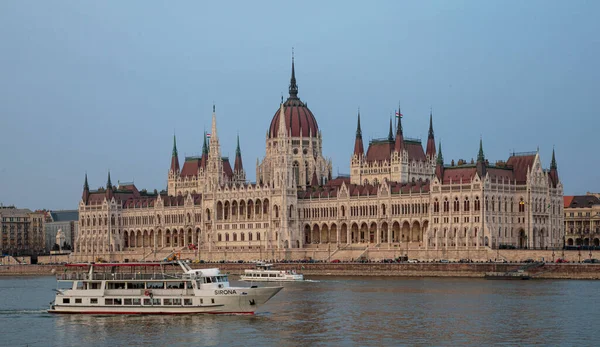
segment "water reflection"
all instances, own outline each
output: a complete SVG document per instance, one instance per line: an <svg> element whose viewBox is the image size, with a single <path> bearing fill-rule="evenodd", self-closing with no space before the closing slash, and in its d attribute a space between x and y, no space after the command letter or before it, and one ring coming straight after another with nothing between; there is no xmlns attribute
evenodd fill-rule
<svg viewBox="0 0 600 347"><path fill-rule="evenodd" d="M593 326L599 307L594 300L600 286L600 282L585 281L491 281L468 279L321 278L319 283L290 283L255 316L127 316L51 315L44 312L56 286L54 279L0 279L0 326L11 334L3 334L2 345L19 346L116 346L127 345L136 346L159 345L177 346L206 345L256 346L373 345L465 345L479 346L495 344L514 345L595 345Z"/></svg>

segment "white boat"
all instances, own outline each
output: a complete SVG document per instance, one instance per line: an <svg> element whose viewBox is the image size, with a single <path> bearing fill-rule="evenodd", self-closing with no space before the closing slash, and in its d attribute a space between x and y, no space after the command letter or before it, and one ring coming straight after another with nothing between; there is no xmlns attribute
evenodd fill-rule
<svg viewBox="0 0 600 347"><path fill-rule="evenodd" d="M184 262L171 263L110 263L88 264L67 264L65 272L57 275L58 282L72 282L69 289L56 289L56 296L48 312L53 313L99 314L252 314L281 290L282 286L264 287L230 287L227 274L221 274L218 268L193 270Z"/></svg>
<svg viewBox="0 0 600 347"><path fill-rule="evenodd" d="M259 282L286 282L303 281L304 279L303 275L298 273L294 270L276 270L272 269L273 265L274 264L270 264L262 262L258 262L255 269L246 269L243 275L239 276L241 281Z"/></svg>

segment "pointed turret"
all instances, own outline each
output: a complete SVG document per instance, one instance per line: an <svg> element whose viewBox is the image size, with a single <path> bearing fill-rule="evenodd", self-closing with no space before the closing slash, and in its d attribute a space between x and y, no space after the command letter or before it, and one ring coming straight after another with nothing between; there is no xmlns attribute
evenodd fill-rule
<svg viewBox="0 0 600 347"><path fill-rule="evenodd" d="M113 196L113 189L111 181L110 172L109 170L108 175L108 177L106 187L106 196L107 200L111 200Z"/></svg>
<svg viewBox="0 0 600 347"><path fill-rule="evenodd" d="M239 134L237 137L237 141L236 154L234 166L234 173L240 173L243 171L243 167L241 153L239 139Z"/></svg>
<svg viewBox="0 0 600 347"><path fill-rule="evenodd" d="M200 158L200 167L204 169L206 168L206 164L208 161L208 144L206 140L206 130L204 133L204 139L202 143L202 155Z"/></svg>
<svg viewBox="0 0 600 347"><path fill-rule="evenodd" d="M482 142L482 138L480 138L479 150L477 158L476 166L477 168L477 172L482 179L485 177L486 173L486 162L484 154Z"/></svg>
<svg viewBox="0 0 600 347"><path fill-rule="evenodd" d="M388 139L389 141L393 141L394 140L393 131L392 123L392 119L390 117L389 131L388 135Z"/></svg>
<svg viewBox="0 0 600 347"><path fill-rule="evenodd" d="M437 156L436 167L436 175L440 181L440 183L443 179L444 169L444 162L442 152L441 140L439 144Z"/></svg>
<svg viewBox="0 0 600 347"><path fill-rule="evenodd" d="M295 76L294 55L292 50L292 69L290 82L289 91L289 95L290 99L298 99L298 88Z"/></svg>
<svg viewBox="0 0 600 347"><path fill-rule="evenodd" d="M176 137L174 134L173 139L173 146L171 163L170 170L173 174L177 174L180 170L180 168L178 158L178 154L176 144Z"/></svg>
<svg viewBox="0 0 600 347"><path fill-rule="evenodd" d="M316 172L316 167L315 170L314 169L311 181L311 186L316 187L320 186L319 185L319 183Z"/></svg>
<svg viewBox="0 0 600 347"><path fill-rule="evenodd" d="M436 153L435 143L433 127L432 122L432 111L430 111L430 119L429 126L428 139L426 149L426 154L429 158L431 160L435 157Z"/></svg>
<svg viewBox="0 0 600 347"><path fill-rule="evenodd" d="M556 188L559 182L556 159L555 158L555 151L553 147L552 157L551 161L550 168L549 176L552 187Z"/></svg>
<svg viewBox="0 0 600 347"><path fill-rule="evenodd" d="M364 148L363 144L361 127L360 120L360 111L358 111L358 120L356 134L354 150L354 155L357 155L360 160L364 154Z"/></svg>
<svg viewBox="0 0 600 347"><path fill-rule="evenodd" d="M86 205L90 194L88 181L87 174L86 172L85 177L85 179L83 189L82 200Z"/></svg>
<svg viewBox="0 0 600 347"><path fill-rule="evenodd" d="M401 120L402 120L402 115L400 107L400 103L399 102L399 107L397 113L398 121L397 125L395 141L394 150L400 154L398 155L402 155L402 153L404 146L403 132Z"/></svg>
<svg viewBox="0 0 600 347"><path fill-rule="evenodd" d="M276 135L280 138L284 138L287 137L288 133L287 135L286 117L284 105L283 103L280 104L279 121L278 134Z"/></svg>

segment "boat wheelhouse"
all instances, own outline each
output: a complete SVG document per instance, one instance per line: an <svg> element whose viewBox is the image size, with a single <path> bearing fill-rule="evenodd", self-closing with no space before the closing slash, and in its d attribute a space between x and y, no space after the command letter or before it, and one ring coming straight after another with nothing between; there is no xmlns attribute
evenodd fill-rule
<svg viewBox="0 0 600 347"><path fill-rule="evenodd" d="M217 268L192 270L187 263L179 262L168 263L127 263L67 264L64 273L57 274L58 284L70 283L70 289L56 289L56 296L48 312L53 313L123 314L252 314L262 305L281 290L282 286L270 287L231 287L226 274L222 274Z"/></svg>
<svg viewBox="0 0 600 347"><path fill-rule="evenodd" d="M303 281L304 279L303 275L298 273L294 270L276 270L272 269L273 264L266 263L262 262L258 262L255 269L249 269L245 270L243 275L239 276L241 281L259 282L288 282Z"/></svg>

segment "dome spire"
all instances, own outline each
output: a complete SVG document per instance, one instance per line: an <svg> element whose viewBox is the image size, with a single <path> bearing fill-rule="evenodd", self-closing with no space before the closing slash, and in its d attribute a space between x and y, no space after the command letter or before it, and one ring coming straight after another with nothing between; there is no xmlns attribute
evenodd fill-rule
<svg viewBox="0 0 600 347"><path fill-rule="evenodd" d="M296 82L295 73L294 55L293 46L292 49L292 68L290 84L289 89L289 97L293 99L297 99L298 97L298 87Z"/></svg>

